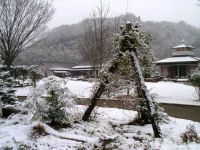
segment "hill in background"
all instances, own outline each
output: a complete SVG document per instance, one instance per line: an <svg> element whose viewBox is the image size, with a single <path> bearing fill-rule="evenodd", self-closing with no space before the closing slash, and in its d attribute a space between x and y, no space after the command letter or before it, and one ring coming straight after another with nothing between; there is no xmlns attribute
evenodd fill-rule
<svg viewBox="0 0 200 150"><path fill-rule="evenodd" d="M38 40L23 52L19 56L16 60L14 64L25 64L29 65L34 64L38 64L44 62L65 62L71 64L79 64L83 63L79 48L79 43L83 34L83 24L89 19L86 19L81 22L77 24L67 25L63 25L53 29L47 32ZM142 25L141 28L147 33L152 34L152 41L151 46L153 51L158 58L159 59L163 58L170 57L172 51L171 47L181 44L183 39L196 48L194 51L197 56L200 56L200 30L194 27L183 22L176 23L168 22L149 22L151 21L145 22L141 21L140 18L136 17L132 14L128 14L128 19L138 22ZM117 18L122 24L124 21L124 16L120 16ZM116 18L109 18L109 20L112 24Z"/></svg>

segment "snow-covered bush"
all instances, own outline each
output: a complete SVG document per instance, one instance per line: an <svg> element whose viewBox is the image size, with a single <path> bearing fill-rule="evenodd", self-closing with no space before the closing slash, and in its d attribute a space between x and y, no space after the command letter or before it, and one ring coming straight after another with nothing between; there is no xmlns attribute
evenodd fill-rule
<svg viewBox="0 0 200 150"><path fill-rule="evenodd" d="M17 98L14 93L16 91L13 88L13 84L12 84L14 80L12 76L11 75L10 71L7 71L4 65L2 65L3 63L1 60L1 55L0 58L0 118L5 116L3 116L3 110L2 112L3 108L5 108L9 103L9 105L12 104L12 105L16 103ZM5 115L5 112L4 113Z"/></svg>
<svg viewBox="0 0 200 150"><path fill-rule="evenodd" d="M196 96L197 94L199 101L200 99L200 63L198 66L194 71L190 78L190 82L196 87Z"/></svg>
<svg viewBox="0 0 200 150"><path fill-rule="evenodd" d="M154 115L155 121L159 123L160 124L164 123L168 123L170 120L167 114L167 113L164 112L164 108L160 106L159 106L158 102L155 101L155 99L157 96L157 94L153 93L149 96L151 96L153 106L154 106L155 111ZM137 106L137 109L141 111L138 111L138 115L134 120L133 122L130 122L130 124L143 125L151 122L150 119L147 120L142 117L144 116L148 116L148 113L146 109L147 109L144 103L142 102L144 101L139 101L140 105ZM149 91L148 91L149 93L151 92Z"/></svg>
<svg viewBox="0 0 200 150"><path fill-rule="evenodd" d="M159 72L155 71L152 75L154 82L157 82L163 79L163 78Z"/></svg>
<svg viewBox="0 0 200 150"><path fill-rule="evenodd" d="M33 65L29 67L29 75L31 80L32 80L34 88L35 86L36 88L36 82L43 77L44 77L44 75L40 68L38 67L40 66L34 65Z"/></svg>
<svg viewBox="0 0 200 150"><path fill-rule="evenodd" d="M75 105L75 96L72 95L66 86L66 81L63 79L54 76L50 76L41 80L42 84L33 89L33 93L28 97L27 104L26 106L32 111L34 120L39 120L45 123L47 123L53 125L71 124L72 123L74 118L73 111L75 108L74 103Z"/></svg>
<svg viewBox="0 0 200 150"><path fill-rule="evenodd" d="M196 130L194 126L195 125L188 125L186 128L185 132L181 134L181 139L182 137L183 142L189 144L187 143L193 142L200 143L200 136L199 138Z"/></svg>
<svg viewBox="0 0 200 150"><path fill-rule="evenodd" d="M159 106L158 102L155 101L155 100L151 101L153 102L155 110L156 111L154 115L155 118L158 123L168 123L169 122L169 118L167 114L166 112L165 114L163 107Z"/></svg>
<svg viewBox="0 0 200 150"><path fill-rule="evenodd" d="M15 100L17 99L15 95L14 94L15 90L12 88L12 84L13 78L11 76L9 71L4 71L0 72L0 100L1 100L3 104L14 104Z"/></svg>
<svg viewBox="0 0 200 150"><path fill-rule="evenodd" d="M11 76L15 78L16 79L20 79L24 81L24 80L28 78L28 67L26 66L12 66L10 70Z"/></svg>
<svg viewBox="0 0 200 150"><path fill-rule="evenodd" d="M35 79L35 73L36 75L35 71L36 72L35 70L38 70L39 66L34 65L32 66L28 66L22 65L24 66L11 66L10 71L9 69L10 77L12 77L13 78L12 85L14 87L29 85L33 84L32 83L32 81L27 84L26 80L32 80L31 78ZM3 65L0 65L0 72L7 72L7 67ZM39 80L41 77L43 76L39 76ZM38 78L37 76L36 80ZM41 72L40 74L42 74Z"/></svg>

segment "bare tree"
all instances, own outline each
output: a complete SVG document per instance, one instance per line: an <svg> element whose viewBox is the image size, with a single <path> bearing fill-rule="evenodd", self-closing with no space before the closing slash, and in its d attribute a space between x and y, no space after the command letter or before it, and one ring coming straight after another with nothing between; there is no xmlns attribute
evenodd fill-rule
<svg viewBox="0 0 200 150"><path fill-rule="evenodd" d="M80 50L82 56L84 60L85 61L89 62L92 67L95 68L97 65L98 59L97 61L98 57L96 48L95 35L96 34L92 31L92 27L91 29L88 24L89 23L85 24L84 33L81 41L80 42L80 48L81 52Z"/></svg>
<svg viewBox="0 0 200 150"><path fill-rule="evenodd" d="M20 53L29 45L46 29L46 25L47 23L51 18L54 12L54 10L50 1L46 0L1 0L0 3L0 55L1 55L4 62L7 67L8 70L10 70L10 67L15 59L18 55Z"/></svg>
<svg viewBox="0 0 200 150"><path fill-rule="evenodd" d="M110 40L111 35L110 30L110 25L108 21L109 8L108 5L106 5L105 1L101 0L100 1L100 2L98 6L97 6L95 10L93 10L90 18L88 21L90 22L85 25L85 26L83 39L81 43L81 53L84 59L85 57L93 67L98 66L101 68L104 61L105 61L109 58L111 50L111 44Z"/></svg>

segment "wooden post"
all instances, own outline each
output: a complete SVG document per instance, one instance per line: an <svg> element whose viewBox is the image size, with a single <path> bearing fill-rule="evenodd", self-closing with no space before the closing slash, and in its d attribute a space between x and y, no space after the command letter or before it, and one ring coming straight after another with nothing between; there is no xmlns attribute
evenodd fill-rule
<svg viewBox="0 0 200 150"><path fill-rule="evenodd" d="M180 74L179 65L177 65L177 73L178 79L180 76Z"/></svg>
<svg viewBox="0 0 200 150"><path fill-rule="evenodd" d="M97 102L102 94L105 90L106 84L110 83L109 82L106 75L105 75L103 80L101 82L97 88L97 89L93 95L91 99L91 104L89 105L82 118L83 121L88 121L91 114L93 110L97 103ZM113 59L113 62L110 64L113 64L109 67L108 72L109 73L114 73L117 69L119 64L117 64L119 63L115 61L118 59Z"/></svg>
<svg viewBox="0 0 200 150"><path fill-rule="evenodd" d="M130 53L131 64L135 73L135 77L136 83L138 87L140 94L141 95L143 100L145 101L146 107L148 110L149 117L151 121L152 127L154 132L154 136L157 138L160 138L161 137L161 133L160 128L158 124L155 119L154 115L155 113L155 109L150 96L148 92L145 84L144 81L141 70L139 66L139 64L136 56L134 52L133 51L129 51Z"/></svg>

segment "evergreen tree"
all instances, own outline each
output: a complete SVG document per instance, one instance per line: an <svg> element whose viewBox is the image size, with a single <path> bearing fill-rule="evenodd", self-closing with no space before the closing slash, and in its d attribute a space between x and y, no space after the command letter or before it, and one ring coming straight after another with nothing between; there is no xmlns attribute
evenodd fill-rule
<svg viewBox="0 0 200 150"><path fill-rule="evenodd" d="M67 124L71 124L73 120L73 117L72 110L74 107L74 98L75 98L70 92L68 88L66 88L66 81L60 78L54 76L50 76L41 80L42 84L33 89L33 93L28 97L26 106L32 111L34 120L39 120L45 123L47 123L53 126L56 125L61 125L67 123ZM46 98L45 99L44 94L46 94Z"/></svg>
<svg viewBox="0 0 200 150"><path fill-rule="evenodd" d="M113 42L114 47L114 51L118 53L117 55L121 54L122 55L123 53L123 57L120 58L120 63L118 68L124 68L119 70L122 74L123 72L123 76L127 76L128 79L132 79L127 86L130 84L134 85L135 92L134 96L138 98L138 103L139 105L137 106L138 110L138 117L136 121L137 124L146 124L151 123L147 109L145 101L140 99L143 99L143 96L141 94L141 90L138 86L136 82L136 72L133 71L132 67L132 63L130 57L130 51L134 51L135 54L139 63L138 65L142 72L143 77L146 78L151 76L153 72L153 63L155 59L155 57L151 51L150 43L151 39L151 35L146 35L139 29L138 25L135 25L135 27L129 27L130 29L129 31L125 30L126 29L121 28L121 34L116 34L116 35ZM156 110L155 114L155 118L161 122L162 118L156 116L165 116L163 115L165 114L161 115L156 114L157 113L162 113L162 108L156 103L158 102L153 101L153 106ZM120 79L112 76L112 80L117 83ZM165 120L166 117L162 119Z"/></svg>
<svg viewBox="0 0 200 150"><path fill-rule="evenodd" d="M140 103L139 104L139 120L144 123L142 124L151 123L152 125L155 137L161 137L161 133L159 125L158 126L159 121L156 107L146 88L138 60L140 60L141 56L147 56L148 52L150 51L150 47L149 44L150 40L149 35L144 35L144 33L143 32L139 30L138 25L132 26L131 22L126 24L126 29L121 28L121 34L118 34L114 39L114 57L102 71L100 77L100 81L97 85L95 90L91 98L91 104L89 105L82 118L85 121L87 121L92 111L96 105L97 101L105 90L106 90L107 85L111 83L113 78L112 76L116 74L116 73L123 74L127 67L133 70L133 73L128 76L132 75L131 76L130 79L131 79L135 82L138 99ZM117 72L121 64L125 65L122 67L122 72ZM130 61L129 65L124 64L128 59ZM117 79L115 80L113 81L117 81Z"/></svg>
<svg viewBox="0 0 200 150"><path fill-rule="evenodd" d="M15 91L12 86L13 80L13 79L10 74L10 71L6 71L5 66L1 65L4 63L0 60L0 117L3 116L2 111L2 109L5 105L10 104L14 104L17 98L14 93Z"/></svg>
<svg viewBox="0 0 200 150"><path fill-rule="evenodd" d="M16 97L14 93L15 91L12 86L12 81L14 80L11 76L9 71L2 71L0 74L0 85L1 89L0 94L0 98L3 104L14 104L16 99Z"/></svg>

